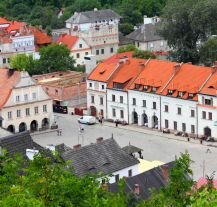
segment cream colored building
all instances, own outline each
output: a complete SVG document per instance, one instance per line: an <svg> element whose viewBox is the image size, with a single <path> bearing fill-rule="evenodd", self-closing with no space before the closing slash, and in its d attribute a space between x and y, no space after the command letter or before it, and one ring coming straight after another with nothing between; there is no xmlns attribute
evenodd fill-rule
<svg viewBox="0 0 217 207"><path fill-rule="evenodd" d="M52 101L49 97L44 91L40 85L36 84L27 72L21 72L8 69L0 69L0 116L2 120L1 126L7 129L12 132L19 132L28 130L33 131L49 128L53 121L53 114Z"/></svg>

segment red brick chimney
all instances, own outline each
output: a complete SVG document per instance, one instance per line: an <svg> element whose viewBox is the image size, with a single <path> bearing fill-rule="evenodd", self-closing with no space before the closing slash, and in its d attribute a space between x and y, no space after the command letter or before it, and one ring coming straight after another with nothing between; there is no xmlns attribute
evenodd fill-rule
<svg viewBox="0 0 217 207"><path fill-rule="evenodd" d="M100 137L96 139L96 143L98 144L102 142L103 141L103 137Z"/></svg>
<svg viewBox="0 0 217 207"><path fill-rule="evenodd" d="M81 144L76 144L78 145L74 145L73 148L74 149L80 149L81 148Z"/></svg>
<svg viewBox="0 0 217 207"><path fill-rule="evenodd" d="M163 176L166 181L170 180L169 179L169 166L167 165L163 165L161 166L162 174Z"/></svg>

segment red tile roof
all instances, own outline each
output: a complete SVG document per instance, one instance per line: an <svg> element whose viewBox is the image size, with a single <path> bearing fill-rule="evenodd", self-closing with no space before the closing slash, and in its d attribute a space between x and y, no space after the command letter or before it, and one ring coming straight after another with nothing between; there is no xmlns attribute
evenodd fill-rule
<svg viewBox="0 0 217 207"><path fill-rule="evenodd" d="M116 83L124 84L124 88L123 86L122 90L127 90L128 88L135 79L141 72L144 68L145 63L146 65L147 60L141 59L128 58L125 62L121 64L119 70L115 73L113 78L109 81L108 86L108 88L113 88L113 84Z"/></svg>
<svg viewBox="0 0 217 207"><path fill-rule="evenodd" d="M12 21L8 27L7 27L6 31L9 33L10 33L14 31L19 31L21 27L23 27L27 25L25 24L27 23L23 22Z"/></svg>
<svg viewBox="0 0 217 207"><path fill-rule="evenodd" d="M116 54L105 60L97 65L97 66L90 74L88 78L90 80L100 81L103 82L107 82L111 76L118 67L120 59L124 57L131 57L132 55L131 51L126 53L124 53Z"/></svg>
<svg viewBox="0 0 217 207"><path fill-rule="evenodd" d="M209 95L216 96L217 94L217 71L216 71L205 85L200 92L200 93Z"/></svg>
<svg viewBox="0 0 217 207"><path fill-rule="evenodd" d="M154 60L150 60L147 64L144 69L134 82L130 87L130 89L134 89L135 88L135 84L139 84L143 86L156 87L157 89L156 93L160 93L160 92L172 76L174 73L174 67L176 64L175 62L171 62L163 60L159 60L155 59ZM142 86L141 90L143 88ZM148 89L151 90L151 88Z"/></svg>
<svg viewBox="0 0 217 207"><path fill-rule="evenodd" d="M196 95L196 96L194 96L193 100L197 100L197 94L199 90L203 85L210 75L211 73L211 68L202 66L198 66L189 64L183 64L178 72L168 85L164 90L162 94L167 95L168 94L168 90L173 90L173 94L171 95L176 98L179 94L174 92L183 92L183 97L178 97L180 98L187 99L189 93L194 94Z"/></svg>
<svg viewBox="0 0 217 207"><path fill-rule="evenodd" d="M36 44L39 45L49 44L53 42L52 41L51 37L46 34L46 33L39 29L35 27L29 27L29 29L33 32L35 39Z"/></svg>
<svg viewBox="0 0 217 207"><path fill-rule="evenodd" d="M67 34L63 34L61 35L60 35L56 43L59 44L63 44L67 46L69 50L70 48L70 51L75 44L79 38L80 37L68 35Z"/></svg>
<svg viewBox="0 0 217 207"><path fill-rule="evenodd" d="M16 71L10 76L8 74L8 69L0 69L0 109L2 108L7 101L11 93L13 86L15 86L18 81L20 77L20 72Z"/></svg>
<svg viewBox="0 0 217 207"><path fill-rule="evenodd" d="M0 24L9 24L10 22L4 18L2 17L0 17Z"/></svg>

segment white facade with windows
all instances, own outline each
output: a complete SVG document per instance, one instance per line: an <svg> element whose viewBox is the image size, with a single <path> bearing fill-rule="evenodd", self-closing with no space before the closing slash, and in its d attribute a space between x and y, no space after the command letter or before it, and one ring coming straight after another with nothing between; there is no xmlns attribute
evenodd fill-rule
<svg viewBox="0 0 217 207"><path fill-rule="evenodd" d="M100 115L104 117L105 119L107 116L107 108L106 106L107 102L106 89L107 85L105 82L101 82L89 80L87 80L87 106L89 110L89 114L93 115L98 117Z"/></svg>
<svg viewBox="0 0 217 207"><path fill-rule="evenodd" d="M30 77L27 72L21 72L21 76L18 82L14 87L11 92L9 97L3 107L1 108L0 113L1 117L3 118L2 127L8 129L9 131L16 132L28 130L33 131L38 130L42 128L48 128L53 122L53 113L52 100L48 96L43 90L41 86L36 84Z"/></svg>

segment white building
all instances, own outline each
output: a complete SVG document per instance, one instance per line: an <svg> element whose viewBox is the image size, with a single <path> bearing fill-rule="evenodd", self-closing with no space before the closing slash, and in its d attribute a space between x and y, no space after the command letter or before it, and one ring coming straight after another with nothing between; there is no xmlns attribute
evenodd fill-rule
<svg viewBox="0 0 217 207"><path fill-rule="evenodd" d="M0 69L0 81L0 95L1 93L0 102L0 115L2 120L2 127L7 129L12 132L19 132L27 130L33 131L48 128L53 122L53 114L52 101L44 91L40 85L36 84L28 74L27 72L20 72L12 70L4 69Z"/></svg>
<svg viewBox="0 0 217 207"><path fill-rule="evenodd" d="M75 65L77 66L82 65L86 64L85 63L84 57L90 55L91 53L91 49L85 41L84 39L77 36L73 36L65 34L61 34L63 35L60 35L57 41L57 44L63 44L67 46L67 47L70 51L70 56L72 56L76 62Z"/></svg>
<svg viewBox="0 0 217 207"><path fill-rule="evenodd" d="M91 48L91 53L96 56L96 60L101 60L107 58L113 54L117 52L119 42L118 27L120 16L116 14L116 13L109 9L103 10L99 10L95 9L92 11L81 12L79 13L75 12L73 16L69 18L66 22L66 28L70 29L69 34L74 36L78 36L83 38Z"/></svg>

